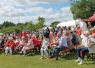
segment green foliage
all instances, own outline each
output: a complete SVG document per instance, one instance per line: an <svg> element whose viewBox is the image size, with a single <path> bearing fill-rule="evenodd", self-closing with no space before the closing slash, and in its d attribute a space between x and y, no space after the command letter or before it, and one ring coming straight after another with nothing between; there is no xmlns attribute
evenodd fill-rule
<svg viewBox="0 0 95 68"><path fill-rule="evenodd" d="M95 11L95 0L76 0L72 3L71 8L71 10L73 14L74 18L87 18L91 16L92 16L92 15Z"/></svg>
<svg viewBox="0 0 95 68"><path fill-rule="evenodd" d="M35 28L35 26L31 20L29 23L28 21L25 27L26 31L27 30L33 31Z"/></svg>
<svg viewBox="0 0 95 68"><path fill-rule="evenodd" d="M55 22L52 22L50 26L52 27L56 27L56 25L57 25L61 22L57 21L53 21Z"/></svg>
<svg viewBox="0 0 95 68"><path fill-rule="evenodd" d="M25 24L23 23L17 23L17 26L25 26Z"/></svg>
<svg viewBox="0 0 95 68"><path fill-rule="evenodd" d="M0 23L0 29L2 29L2 25Z"/></svg>
<svg viewBox="0 0 95 68"><path fill-rule="evenodd" d="M5 21L2 25L2 27L4 27L7 28L5 27L15 26L15 24L11 22Z"/></svg>
<svg viewBox="0 0 95 68"><path fill-rule="evenodd" d="M36 29L42 28L44 24L45 20L46 19L42 17L38 17L38 21L37 24L33 24L33 22L31 21L25 23L21 23L15 24L11 22L9 22L7 21L2 24L0 24L0 33L9 33L14 32L18 33L24 30L27 30L32 31Z"/></svg>
<svg viewBox="0 0 95 68"><path fill-rule="evenodd" d="M21 25L19 22L17 25L13 23L7 22L9 23L5 22L2 24L1 25L2 29L0 29L0 33L10 33L14 32L18 33L22 31L25 26L22 22ZM19 25L18 26L18 24L19 24Z"/></svg>
<svg viewBox="0 0 95 68"><path fill-rule="evenodd" d="M38 23L35 25L37 30L38 29L39 29L43 27L45 20L45 18L39 16L38 19Z"/></svg>
<svg viewBox="0 0 95 68"><path fill-rule="evenodd" d="M10 27L4 28L0 30L0 33L10 33L14 32L18 33L22 31L23 29L22 28L18 26L16 26L12 27L14 26Z"/></svg>

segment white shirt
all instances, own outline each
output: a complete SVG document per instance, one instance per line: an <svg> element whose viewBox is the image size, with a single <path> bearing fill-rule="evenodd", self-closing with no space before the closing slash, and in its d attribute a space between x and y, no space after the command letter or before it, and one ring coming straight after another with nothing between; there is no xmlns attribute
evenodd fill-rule
<svg viewBox="0 0 95 68"><path fill-rule="evenodd" d="M42 49L43 47L46 48L49 46L49 39L43 39L42 45Z"/></svg>
<svg viewBox="0 0 95 68"><path fill-rule="evenodd" d="M89 37L85 37L85 35L82 39L82 45L85 47L89 47Z"/></svg>
<svg viewBox="0 0 95 68"><path fill-rule="evenodd" d="M90 36L90 40L93 44L94 43L89 49L89 53L95 53L95 38L91 37Z"/></svg>

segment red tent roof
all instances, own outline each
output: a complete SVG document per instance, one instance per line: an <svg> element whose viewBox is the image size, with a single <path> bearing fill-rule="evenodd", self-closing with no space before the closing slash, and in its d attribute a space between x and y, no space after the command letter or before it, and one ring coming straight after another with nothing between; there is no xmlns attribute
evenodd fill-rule
<svg viewBox="0 0 95 68"><path fill-rule="evenodd" d="M95 15L94 13L92 17L90 17L88 18L92 21L95 21Z"/></svg>
<svg viewBox="0 0 95 68"><path fill-rule="evenodd" d="M90 17L86 19L82 19L82 20L87 22L91 22L95 21L95 14L94 12L93 16Z"/></svg>
<svg viewBox="0 0 95 68"><path fill-rule="evenodd" d="M91 21L88 17L88 19L81 19L86 22L90 22Z"/></svg>

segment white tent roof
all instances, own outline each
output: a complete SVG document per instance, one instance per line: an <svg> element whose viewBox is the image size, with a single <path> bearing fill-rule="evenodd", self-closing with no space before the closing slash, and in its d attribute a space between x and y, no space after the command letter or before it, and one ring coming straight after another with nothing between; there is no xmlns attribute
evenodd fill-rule
<svg viewBox="0 0 95 68"><path fill-rule="evenodd" d="M3 35L3 33L0 33L0 35Z"/></svg>
<svg viewBox="0 0 95 68"><path fill-rule="evenodd" d="M75 20L71 20L73 21L63 22L59 23L57 26L57 27L62 26L60 27L68 26L66 27L71 26L76 26L76 24Z"/></svg>

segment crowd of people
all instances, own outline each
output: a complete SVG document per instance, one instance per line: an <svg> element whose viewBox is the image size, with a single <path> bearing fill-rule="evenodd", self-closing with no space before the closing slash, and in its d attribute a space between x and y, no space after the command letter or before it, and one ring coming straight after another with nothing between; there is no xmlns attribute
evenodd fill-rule
<svg viewBox="0 0 95 68"><path fill-rule="evenodd" d="M84 59L85 55L87 55L91 50L93 53L93 49L94 49L95 49L95 28L92 28L88 31L82 31L82 30L79 25L76 28L72 27L64 27L50 28L46 27L48 28L38 31L33 31L32 33L25 31L20 32L22 33L16 34L17 33L4 34L0 35L0 49L2 49L3 48L5 52L6 55L12 55L14 51L16 51L21 54L26 55L28 50L35 50L35 47L39 47L38 48L41 54L41 58L39 59L45 59L43 58L50 59L55 58L57 61L59 58L58 59L60 52L65 50L67 48L71 50L75 49L76 50L78 59L75 61L80 63L77 64L82 64L84 63ZM92 51L90 48L93 47Z"/></svg>

